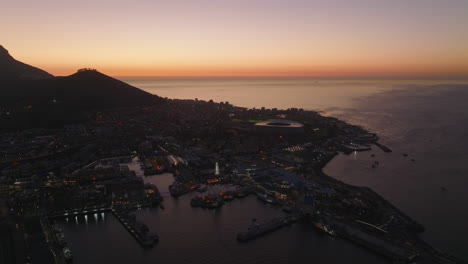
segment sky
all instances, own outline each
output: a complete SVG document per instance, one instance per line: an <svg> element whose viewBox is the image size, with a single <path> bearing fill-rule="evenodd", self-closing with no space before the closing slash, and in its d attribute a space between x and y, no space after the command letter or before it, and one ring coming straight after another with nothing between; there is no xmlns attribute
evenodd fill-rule
<svg viewBox="0 0 468 264"><path fill-rule="evenodd" d="M0 0L0 43L17 59L45 70L57 76L73 74L79 68L90 67L112 76L311 76L318 77L421 76L468 77L468 0L247 0L131 0L27 0Z"/></svg>

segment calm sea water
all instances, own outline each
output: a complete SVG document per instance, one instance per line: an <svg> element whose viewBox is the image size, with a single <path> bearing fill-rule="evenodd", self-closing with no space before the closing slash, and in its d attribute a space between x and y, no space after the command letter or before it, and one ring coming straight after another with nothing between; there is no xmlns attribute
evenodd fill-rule
<svg viewBox="0 0 468 264"><path fill-rule="evenodd" d="M378 150L349 155L340 155L327 165L325 172L336 178L355 185L369 186L428 228L422 237L438 248L468 259L468 227L466 223L468 216L468 180L468 109L465 105L468 98L468 82L459 81L385 80L345 80L287 79L163 78L120 78L133 85L163 97L228 101L232 104L249 107L273 107L282 108L295 107L320 111L362 126L380 135L383 143L393 149L393 153L384 153ZM311 227L297 223L246 244L240 244L235 239L235 235L246 228L254 217L261 220L266 220L283 213L250 197L232 202L215 211L190 208L189 202L193 193L175 200L166 193L164 209L144 209L137 212L137 217L160 235L161 243L151 250L143 250L112 215L108 214L60 221L75 256L75 263L312 263L371 263L388 263L384 259L346 241L321 235ZM153 182L163 191L167 191L167 186L173 181L170 173L158 176L144 177L145 181ZM381 163L377 169L370 168L375 159ZM441 191L442 186L448 190Z"/></svg>

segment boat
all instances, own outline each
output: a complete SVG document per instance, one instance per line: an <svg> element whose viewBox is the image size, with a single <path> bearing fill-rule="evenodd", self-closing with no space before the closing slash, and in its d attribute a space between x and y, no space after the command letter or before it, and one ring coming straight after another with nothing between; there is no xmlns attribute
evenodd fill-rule
<svg viewBox="0 0 468 264"><path fill-rule="evenodd" d="M224 201L222 200L217 200L213 202L205 205L201 207L212 209L217 208L223 205L224 203Z"/></svg>
<svg viewBox="0 0 468 264"><path fill-rule="evenodd" d="M200 197L193 197L190 203L192 207L200 207L204 208L213 209L222 206L224 203L223 199L221 197L213 196L204 196Z"/></svg>
<svg viewBox="0 0 468 264"><path fill-rule="evenodd" d="M171 185L169 185L169 190L170 194L174 197L178 197L191 191L191 190L182 184L174 183Z"/></svg>
<svg viewBox="0 0 468 264"><path fill-rule="evenodd" d="M265 202L270 203L274 203L272 199L273 198L271 198L267 195L265 194L257 193L257 198Z"/></svg>
<svg viewBox="0 0 468 264"><path fill-rule="evenodd" d="M223 200L228 201L230 201L234 199L234 196L230 195L225 195L224 197L223 195Z"/></svg>
<svg viewBox="0 0 468 264"><path fill-rule="evenodd" d="M324 224L321 222L316 222L318 223L314 223L314 224L317 228L330 235L335 236L337 235L335 231L329 226L325 224Z"/></svg>
<svg viewBox="0 0 468 264"><path fill-rule="evenodd" d="M360 145L353 143L349 143L342 146L348 151L366 151L371 150L371 147L367 146Z"/></svg>
<svg viewBox="0 0 468 264"><path fill-rule="evenodd" d="M246 232L242 232L237 234L237 240L241 242L245 242L267 233L274 230L278 229L286 225L291 224L299 220L303 216L299 215L290 215L285 217L277 217L272 219L268 222L263 224L257 224L256 219L252 219L252 223Z"/></svg>
<svg viewBox="0 0 468 264"><path fill-rule="evenodd" d="M253 219L251 225L246 232L239 233L237 236L237 239L242 242L247 241L261 235L281 227L284 223L284 221L280 218L273 218L273 219L266 223L260 225L256 223L256 219Z"/></svg>
<svg viewBox="0 0 468 264"><path fill-rule="evenodd" d="M245 197L249 195L249 193L245 188L234 192L234 194L237 198L241 198Z"/></svg>

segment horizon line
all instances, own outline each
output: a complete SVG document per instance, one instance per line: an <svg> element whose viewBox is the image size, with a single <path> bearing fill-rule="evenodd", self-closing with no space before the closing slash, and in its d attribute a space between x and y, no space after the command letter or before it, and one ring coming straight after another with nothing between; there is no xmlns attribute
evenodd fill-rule
<svg viewBox="0 0 468 264"><path fill-rule="evenodd" d="M405 75L381 75L377 76L373 75L345 76L325 76L303 75L108 75L115 78L221 78L219 79L228 78L246 78L244 79L253 78L297 78L320 79L403 79L401 80L410 79L440 79L463 80L468 80L468 75L464 76L464 75L451 76L443 75L417 75L413 76Z"/></svg>

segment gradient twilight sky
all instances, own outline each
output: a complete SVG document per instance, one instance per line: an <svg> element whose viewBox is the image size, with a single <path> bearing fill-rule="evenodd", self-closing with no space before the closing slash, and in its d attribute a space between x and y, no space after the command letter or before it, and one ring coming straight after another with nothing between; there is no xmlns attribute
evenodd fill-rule
<svg viewBox="0 0 468 264"><path fill-rule="evenodd" d="M68 75L83 67L93 67L108 75L119 76L281 76L285 75L332 76L468 76L468 0L243 0L74 0L0 0L0 43L17 59L45 70L55 75Z"/></svg>

